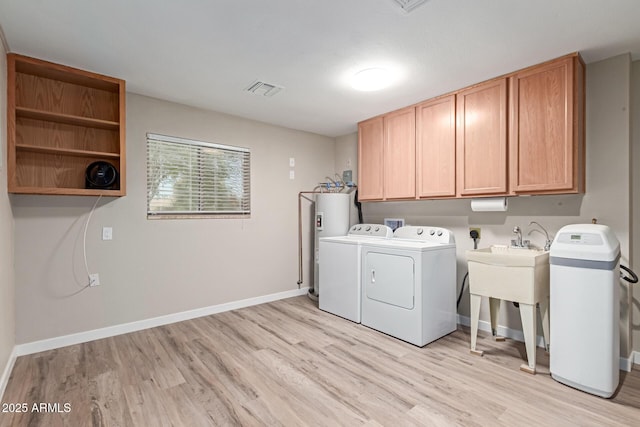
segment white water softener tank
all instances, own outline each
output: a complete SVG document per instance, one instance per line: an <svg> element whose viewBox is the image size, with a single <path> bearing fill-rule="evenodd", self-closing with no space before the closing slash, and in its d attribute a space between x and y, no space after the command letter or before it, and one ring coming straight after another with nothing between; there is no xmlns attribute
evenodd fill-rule
<svg viewBox="0 0 640 427"><path fill-rule="evenodd" d="M577 224L563 227L557 234L550 250L550 369L552 377L557 381L592 394L607 398L612 396L618 386L619 378L619 269L620 247L619 242L609 227L597 224Z"/></svg>
<svg viewBox="0 0 640 427"><path fill-rule="evenodd" d="M319 293L319 237L326 237L343 236L347 234L349 227L349 207L351 198L349 193L317 193L315 199L315 232L314 247L313 251L314 255L314 270L313 295L317 297Z"/></svg>

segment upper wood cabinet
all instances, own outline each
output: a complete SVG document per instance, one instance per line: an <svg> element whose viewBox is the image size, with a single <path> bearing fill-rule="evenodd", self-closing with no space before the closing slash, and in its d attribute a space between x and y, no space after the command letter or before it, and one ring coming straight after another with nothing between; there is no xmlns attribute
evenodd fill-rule
<svg viewBox="0 0 640 427"><path fill-rule="evenodd" d="M358 148L358 175L359 179L358 190L359 200L383 200L415 198L415 113L414 108L410 107L386 115L373 118L359 123Z"/></svg>
<svg viewBox="0 0 640 427"><path fill-rule="evenodd" d="M384 125L382 117L375 117L358 124L358 196L359 200L382 200L384 196L383 186L384 170L383 156L384 146Z"/></svg>
<svg viewBox="0 0 640 427"><path fill-rule="evenodd" d="M530 193L571 193L584 192L585 171L584 140L584 100L585 92L584 65L579 55L575 54L523 70L510 77L510 182L511 192L515 194Z"/></svg>
<svg viewBox="0 0 640 427"><path fill-rule="evenodd" d="M359 123L359 192L361 200L382 200L419 198L474 197L527 194L582 193L585 187L585 68L579 54L573 54L460 90L454 94L439 97Z"/></svg>
<svg viewBox="0 0 640 427"><path fill-rule="evenodd" d="M415 111L413 107L409 107L383 116L384 122L384 200L415 198L415 182L416 178L415 171Z"/></svg>
<svg viewBox="0 0 640 427"><path fill-rule="evenodd" d="M125 156L125 81L15 54L7 54L8 71L7 75L8 189L10 193L125 196L126 171ZM86 188L85 173L87 166L96 161L108 161L119 171L119 181L109 189Z"/></svg>
<svg viewBox="0 0 640 427"><path fill-rule="evenodd" d="M507 194L507 78L499 78L469 88L458 92L456 96L457 112L457 195L462 196Z"/></svg>
<svg viewBox="0 0 640 427"><path fill-rule="evenodd" d="M452 197L456 195L456 142L455 95L450 95L422 103L416 106L416 166L417 198Z"/></svg>

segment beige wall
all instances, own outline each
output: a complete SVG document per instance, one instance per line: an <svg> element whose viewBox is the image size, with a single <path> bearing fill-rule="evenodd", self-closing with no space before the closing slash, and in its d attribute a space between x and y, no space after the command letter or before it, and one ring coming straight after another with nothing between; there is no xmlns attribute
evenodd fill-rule
<svg viewBox="0 0 640 427"><path fill-rule="evenodd" d="M0 248L0 290L1 294L0 363L9 355L14 342L14 311L16 317L16 342L23 343L297 288L296 192L311 189L332 170L340 173L350 165L357 183L357 134L346 135L333 139L130 94L127 99L128 193L127 197L102 199L89 227L87 247L90 270L100 273L102 287L80 291L85 282L82 252L82 228L95 198L31 196L14 196L16 288L14 309L12 258L12 214L6 193L5 152L3 147L0 186L0 225L3 237ZM453 229L458 244L458 285L466 270L464 251L472 248L468 226L482 227L480 246L508 242L515 224L527 229L528 221L537 220L554 233L565 224L589 221L593 217L613 227L622 245L623 264L631 264L631 225L638 231L638 215L630 216L631 190L635 196L635 212L639 212L640 188L637 171L633 174L624 159L630 154L630 60L627 54L587 66L587 191L586 195L511 198L508 213L472 213L466 200L376 203L364 203L365 221L380 222L386 217L405 217L408 224L436 224ZM253 216L245 220L148 221L145 214L145 131L251 147L252 151ZM622 356L631 350L630 331L633 327L634 349L640 352L640 290L633 301L628 287L622 287ZM515 329L521 328L518 313L511 305L503 304L500 323ZM114 241L104 242L99 239L102 226L114 227ZM640 129L640 95L634 97L633 123ZM296 180L288 180L288 157L296 157ZM640 66L634 62L633 72L636 95L640 89ZM640 246L635 235L633 264L640 270ZM462 315L469 315L466 297L459 310ZM540 233L529 236L538 245L544 244ZM634 146L640 146L640 131L633 134ZM636 165L640 163L640 148L633 152ZM483 308L482 318L488 320L487 309ZM0 112L2 125L6 115ZM304 286L310 283L306 274Z"/></svg>
<svg viewBox="0 0 640 427"><path fill-rule="evenodd" d="M632 184L632 265L636 274L640 273L640 61L634 61L632 65L632 97L631 116L632 138L632 162L631 166ZM634 289L634 294L632 306L632 341L633 349L640 355L640 284L631 285Z"/></svg>
<svg viewBox="0 0 640 427"><path fill-rule="evenodd" d="M510 198L508 213L480 213L471 211L469 200L453 200L398 202L371 202L363 204L365 222L382 222L386 216L405 218L407 224L444 226L452 230L456 237L458 264L458 291L462 279L467 270L465 251L473 248L473 242L468 235L470 226L481 228L480 248L495 244L508 244L512 236L513 227L517 225L528 233L530 221L538 221L553 235L566 224L589 222L594 218L612 227L621 243L622 259L625 265L629 265L630 243L630 173L628 159L630 147L629 138L629 102L630 58L628 54L587 65L587 191L585 195L538 196ZM629 314L630 289L621 285L622 302L621 311L621 355L627 357L630 351L629 332L630 319ZM522 330L518 310L510 304L502 304L500 324L514 329ZM357 144L357 135L337 141L336 154L336 165L341 166L346 160L339 153L352 153ZM469 316L467 288L459 309L460 315ZM528 237L538 246L544 246L544 237L537 232ZM484 303L480 317L488 322L488 307Z"/></svg>
<svg viewBox="0 0 640 427"><path fill-rule="evenodd" d="M6 126L6 67L6 54L3 42L0 40L0 376L5 369L15 343L15 309L14 286L13 249L14 229L12 212L7 192L6 151L6 137L7 133ZM2 38L2 32L0 28L0 39Z"/></svg>
<svg viewBox="0 0 640 427"><path fill-rule="evenodd" d="M352 170L352 181L357 183L358 178L357 173L357 133L336 137L335 152L335 163L336 173L341 176L344 170ZM358 223L358 212L354 205L356 193L352 191L350 210L350 224L354 224Z"/></svg>
<svg viewBox="0 0 640 427"><path fill-rule="evenodd" d="M23 343L130 322L207 306L297 289L297 191L311 189L334 170L334 139L279 127L136 95L127 94L127 152L128 174L127 197L101 199L88 230L87 251L90 270L100 274L101 286L80 290L86 282L82 250L82 232L87 214L96 199L92 197L38 196L15 196L12 201L15 219L16 293L16 342ZM146 132L150 132L249 147L252 159L252 215L250 219L146 220ZM113 241L100 241L102 226L113 226ZM296 158L296 180L289 180L289 157Z"/></svg>

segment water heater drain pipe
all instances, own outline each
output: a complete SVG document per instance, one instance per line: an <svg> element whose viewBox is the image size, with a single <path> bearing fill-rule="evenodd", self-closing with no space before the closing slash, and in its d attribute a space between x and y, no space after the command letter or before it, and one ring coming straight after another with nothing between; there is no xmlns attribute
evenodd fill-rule
<svg viewBox="0 0 640 427"><path fill-rule="evenodd" d="M303 255L302 232L302 199L306 199L313 204L315 201L311 198L304 195L307 194L314 194L322 191L318 191L319 186L312 191L303 191L298 193L298 263L299 275L297 283L299 290L303 282Z"/></svg>

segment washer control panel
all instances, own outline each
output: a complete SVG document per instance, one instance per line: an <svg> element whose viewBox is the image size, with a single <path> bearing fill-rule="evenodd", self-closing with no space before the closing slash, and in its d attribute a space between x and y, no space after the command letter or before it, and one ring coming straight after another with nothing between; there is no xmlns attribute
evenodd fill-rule
<svg viewBox="0 0 640 427"><path fill-rule="evenodd" d="M404 226L395 230L394 235L393 233L394 238L409 239L447 244L455 243L453 233L449 230L444 228L429 226Z"/></svg>
<svg viewBox="0 0 640 427"><path fill-rule="evenodd" d="M353 236L370 236L377 237L390 238L393 236L393 232L391 228L387 226L379 224L357 224L352 226L349 230L348 235Z"/></svg>

